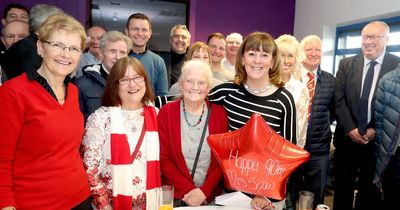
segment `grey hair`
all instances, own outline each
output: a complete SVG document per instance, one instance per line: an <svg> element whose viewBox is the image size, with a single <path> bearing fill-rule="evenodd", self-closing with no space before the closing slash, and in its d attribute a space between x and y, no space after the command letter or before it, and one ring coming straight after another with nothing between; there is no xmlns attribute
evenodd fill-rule
<svg viewBox="0 0 400 210"><path fill-rule="evenodd" d="M197 70L203 69L205 70L207 74L207 79L206 77L209 86L211 87L212 82L213 78L213 74L210 65L202 61L198 60L189 60L184 63L181 70L181 75L179 79L180 82L183 82L189 71L192 70L199 71Z"/></svg>
<svg viewBox="0 0 400 210"><path fill-rule="evenodd" d="M42 23L50 16L57 13L63 13L63 10L57 7L52 5L42 4L38 4L31 8L29 17L29 21L30 31L33 32L37 31Z"/></svg>
<svg viewBox="0 0 400 210"><path fill-rule="evenodd" d="M322 40L316 35L309 35L305 37L301 40L300 45L301 49L304 49L305 44L311 41L315 40L322 44Z"/></svg>
<svg viewBox="0 0 400 210"><path fill-rule="evenodd" d="M170 32L170 36L171 38L174 34L174 33L177 29L181 29L187 32L189 40L191 37L191 35L186 25L180 24L177 25L173 26L173 27Z"/></svg>
<svg viewBox="0 0 400 210"><path fill-rule="evenodd" d="M385 22L381 21L371 21L373 22L369 22L365 27L364 25L363 29L370 25L378 24L382 26L385 30L385 34L383 35L388 36L390 32L390 28Z"/></svg>
<svg viewBox="0 0 400 210"><path fill-rule="evenodd" d="M241 34L234 32L232 33L230 33L230 34L226 36L226 40L234 38L240 38L238 39L243 40L243 36Z"/></svg>
<svg viewBox="0 0 400 210"><path fill-rule="evenodd" d="M100 44L100 48L101 50L105 49L107 42L111 42L113 43L118 41L122 41L126 43L127 47L127 51L129 54L129 51L132 47L132 40L128 37L122 33L118 31L108 31L101 37Z"/></svg>

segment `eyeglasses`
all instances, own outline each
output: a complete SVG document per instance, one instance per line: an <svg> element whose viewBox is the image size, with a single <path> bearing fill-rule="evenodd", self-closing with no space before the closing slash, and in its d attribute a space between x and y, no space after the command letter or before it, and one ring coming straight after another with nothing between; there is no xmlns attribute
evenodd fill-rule
<svg viewBox="0 0 400 210"><path fill-rule="evenodd" d="M134 81L136 83L140 83L144 81L146 79L142 76L135 76L137 77L129 78L123 78L117 81L119 81L119 84L123 85L127 85L128 84L132 81Z"/></svg>
<svg viewBox="0 0 400 210"><path fill-rule="evenodd" d="M362 40L366 40L370 39L372 41L376 41L386 36L378 35L362 35Z"/></svg>
<svg viewBox="0 0 400 210"><path fill-rule="evenodd" d="M208 85L208 83L204 81L197 81L189 79L187 80L185 80L184 83L185 86L192 88L195 86L196 83L197 85L200 89L206 88Z"/></svg>
<svg viewBox="0 0 400 210"><path fill-rule="evenodd" d="M182 38L180 39L185 40L189 38L185 35L175 34L173 34L172 38L177 39Z"/></svg>
<svg viewBox="0 0 400 210"><path fill-rule="evenodd" d="M82 51L83 50L79 47L75 46L70 46L68 47L63 44L64 43L57 42L53 42L44 40L41 42L48 44L54 51L58 53L62 53L65 49L68 49L71 54L75 54L76 55L81 53Z"/></svg>

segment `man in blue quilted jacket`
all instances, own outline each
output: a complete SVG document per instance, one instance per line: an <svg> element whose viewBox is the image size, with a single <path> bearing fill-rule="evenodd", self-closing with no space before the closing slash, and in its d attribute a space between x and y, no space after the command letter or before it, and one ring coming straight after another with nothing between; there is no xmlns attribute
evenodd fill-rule
<svg viewBox="0 0 400 210"><path fill-rule="evenodd" d="M384 205L382 209L398 209L398 195L400 195L400 150L398 150L400 141L399 137L400 129L400 64L396 69L384 75L381 80L376 94L375 115L375 125L376 135L375 139L377 152L377 162L374 183L379 189L383 190L384 198Z"/></svg>

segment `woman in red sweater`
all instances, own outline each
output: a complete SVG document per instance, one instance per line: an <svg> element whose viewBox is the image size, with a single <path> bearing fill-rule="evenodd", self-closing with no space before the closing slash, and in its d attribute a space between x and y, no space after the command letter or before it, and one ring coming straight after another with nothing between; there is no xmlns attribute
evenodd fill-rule
<svg viewBox="0 0 400 210"><path fill-rule="evenodd" d="M228 132L226 112L221 106L209 103L206 98L211 88L212 73L209 65L201 61L196 60L186 61L182 68L182 72L179 82L182 93L182 99L176 101L163 106L159 113L158 118L160 145L160 157L162 180L163 184L168 184L174 186L175 199L174 204L176 206L182 205L197 206L204 204L213 200L215 196L222 192L222 172L216 160L212 154L206 140L207 136L211 134ZM197 153L200 147L200 154L198 159L196 169L194 166ZM204 134L204 143L199 147L202 138ZM207 121L208 115L210 114L208 124Z"/></svg>
<svg viewBox="0 0 400 210"><path fill-rule="evenodd" d="M69 80L69 74L74 71L78 63L86 42L86 36L83 26L72 17L65 14L55 14L46 19L38 30L39 38L37 45L39 54L43 59L42 64L37 71L31 71L6 82L0 89L0 179L0 209L52 210L57 209L91 209L89 197L89 187L79 150L84 129L83 118L79 108L78 93L77 89Z"/></svg>

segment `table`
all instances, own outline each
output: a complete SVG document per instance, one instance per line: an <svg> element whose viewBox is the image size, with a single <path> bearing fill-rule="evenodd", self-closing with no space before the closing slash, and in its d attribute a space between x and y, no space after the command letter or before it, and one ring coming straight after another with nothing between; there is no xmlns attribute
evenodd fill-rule
<svg viewBox="0 0 400 210"><path fill-rule="evenodd" d="M197 207L178 207L173 209L176 210L174 209L181 210L229 210L251 210L251 208L240 207L236 207L228 206L229 207L221 206L201 206Z"/></svg>

